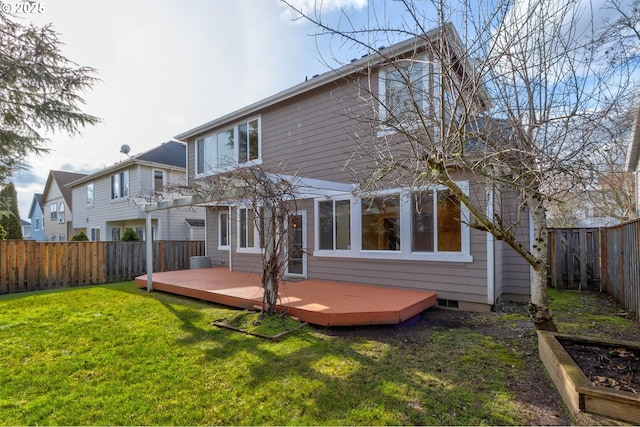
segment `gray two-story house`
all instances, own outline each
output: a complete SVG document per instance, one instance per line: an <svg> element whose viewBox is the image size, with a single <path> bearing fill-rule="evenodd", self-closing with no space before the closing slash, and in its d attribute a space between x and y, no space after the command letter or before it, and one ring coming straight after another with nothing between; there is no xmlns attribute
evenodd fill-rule
<svg viewBox="0 0 640 427"><path fill-rule="evenodd" d="M423 38L410 40L385 48L385 55L366 56L339 69L322 74L289 89L177 135L188 147L188 184L195 184L239 168L252 168L294 175L298 186L304 188L289 221L296 233L289 233L289 246L303 249L289 252L298 258L289 260L287 276L320 279L431 291L437 293L440 304L465 310L488 310L501 298L528 300L530 290L529 266L514 251L487 233L474 228L468 209L445 188L438 186L418 190L408 185L390 185L372 194L362 194L353 176L369 166L365 163L350 162L358 145L356 136L372 133L368 123L356 118L368 114L386 114L375 104L390 105L389 97L402 98L403 90L394 90L396 67L389 67L389 58L410 58L420 76L414 92L424 94L425 102L436 95L432 67L421 65L432 63L427 41L456 31L449 27L442 31L432 31ZM206 255L236 271L260 270L262 246L251 208L240 199L221 202L210 201L206 205ZM455 172L456 183L468 194L486 201L488 212L508 203L501 194L490 193L481 178L463 169ZM521 232L523 243L529 238L528 224L525 217ZM377 138L393 138L391 129L379 129Z"/></svg>
<svg viewBox="0 0 640 427"><path fill-rule="evenodd" d="M183 142L169 141L138 155L130 156L125 160L69 183L68 187L72 194L74 209L74 234L84 231L91 241L116 241L121 239L126 229L133 229L141 240L146 240L145 215L141 208L148 203L172 197L167 189L173 185L184 185L186 173L186 147ZM195 207L182 207L154 213L152 219L153 240L204 240L203 208Z"/></svg>

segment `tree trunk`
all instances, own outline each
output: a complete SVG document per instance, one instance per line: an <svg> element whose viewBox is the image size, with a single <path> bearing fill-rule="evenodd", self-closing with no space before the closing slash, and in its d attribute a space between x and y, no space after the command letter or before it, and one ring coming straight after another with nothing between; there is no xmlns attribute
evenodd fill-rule
<svg viewBox="0 0 640 427"><path fill-rule="evenodd" d="M542 201L536 196L530 196L527 200L530 209L533 231L532 252L537 262L531 265L531 301L529 305L529 314L536 328L536 329L556 332L557 329L553 320L553 312L548 308L547 287L547 258L548 232L546 224L546 213Z"/></svg>
<svg viewBox="0 0 640 427"><path fill-rule="evenodd" d="M263 258L263 273L262 282L264 295L263 296L263 308L264 312L271 314L275 313L278 299L279 285L279 259L278 255L275 251L275 246L276 232L277 228L275 223L277 219L272 207L267 204L264 208L263 220L264 224L263 235L265 240L265 244Z"/></svg>

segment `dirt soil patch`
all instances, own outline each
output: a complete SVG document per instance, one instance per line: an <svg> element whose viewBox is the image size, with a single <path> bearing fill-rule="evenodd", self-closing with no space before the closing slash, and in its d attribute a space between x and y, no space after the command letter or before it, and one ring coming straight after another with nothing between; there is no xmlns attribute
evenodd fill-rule
<svg viewBox="0 0 640 427"><path fill-rule="evenodd" d="M528 318L525 304L503 304L496 307L496 311L487 313L471 313L439 308L428 309L418 318L404 325L343 328L324 328L323 332L331 335L359 337L383 341L411 343L418 345L429 341L431 334L457 328L466 328L493 338L521 355L525 371L510 384L510 388L520 405L530 413L529 425L571 425L573 421L560 396L549 377L538 355L536 330ZM593 319L593 316L614 316L621 311L614 300L607 294L590 294L575 296L579 299L575 308L563 307L563 311L557 311L554 318L560 332L575 333L574 329L578 324L580 335L597 336L624 341L640 341L640 325L627 322L631 326L622 328L616 325Z"/></svg>
<svg viewBox="0 0 640 427"><path fill-rule="evenodd" d="M559 342L594 386L606 387L636 394L640 393L640 354L632 349L599 345L570 340L559 340Z"/></svg>

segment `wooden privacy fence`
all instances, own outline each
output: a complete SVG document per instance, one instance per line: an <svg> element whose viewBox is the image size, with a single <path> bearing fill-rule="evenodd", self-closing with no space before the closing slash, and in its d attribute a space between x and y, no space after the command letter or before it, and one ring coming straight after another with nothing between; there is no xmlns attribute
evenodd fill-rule
<svg viewBox="0 0 640 427"><path fill-rule="evenodd" d="M602 291L601 284L600 237L600 229L594 228L558 228L549 230L548 251L548 260L549 266L548 273L550 286L560 289L591 291Z"/></svg>
<svg viewBox="0 0 640 427"><path fill-rule="evenodd" d="M635 319L640 319L640 258L639 254L640 236L640 219L626 223L602 229L602 242L603 290L611 295L628 311L635 314Z"/></svg>
<svg viewBox="0 0 640 427"><path fill-rule="evenodd" d="M0 241L0 294L65 287L125 281L146 273L146 242L40 242L23 240ZM154 272L189 269L191 256L204 256L204 241L155 241L153 245Z"/></svg>

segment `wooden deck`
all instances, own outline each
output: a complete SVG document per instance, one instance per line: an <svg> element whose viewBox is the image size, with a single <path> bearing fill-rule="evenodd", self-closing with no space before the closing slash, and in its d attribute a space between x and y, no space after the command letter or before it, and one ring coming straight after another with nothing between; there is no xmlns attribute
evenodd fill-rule
<svg viewBox="0 0 640 427"><path fill-rule="evenodd" d="M283 282L280 287L281 304L280 309L303 321L322 326L340 326L398 324L407 320L436 304L437 298L435 293L422 291L397 289L320 280L307 279L299 281ZM154 290L186 296L239 308L251 309L262 304L261 276L255 273L231 272L224 268L210 268L153 273L153 286ZM135 278L136 284L141 287L147 287L147 275Z"/></svg>

